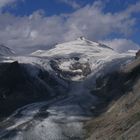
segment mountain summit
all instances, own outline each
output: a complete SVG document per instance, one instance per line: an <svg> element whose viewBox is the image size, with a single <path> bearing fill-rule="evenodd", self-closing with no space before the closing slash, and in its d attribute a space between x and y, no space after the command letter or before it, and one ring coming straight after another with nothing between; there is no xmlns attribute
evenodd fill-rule
<svg viewBox="0 0 140 140"><path fill-rule="evenodd" d="M110 53L110 54L115 53L117 53L111 49L113 48L111 48L103 44L96 42L95 42L88 40L84 37L80 37L76 39L77 40L67 42L60 44L57 45L52 49L45 51L45 50L43 51L39 50L33 53L32 54L32 55L37 56L58 56L71 55L69 56L76 55L82 55L82 54L87 56L91 56L101 53L99 54L103 53L107 53L105 54Z"/></svg>
<svg viewBox="0 0 140 140"><path fill-rule="evenodd" d="M31 54L33 56L38 56L44 58L46 57L50 59L51 57L50 65L51 63L52 68L60 74L60 72L62 72L61 75L63 78L67 78L73 80L80 80L84 78L85 78L91 74L95 74L97 72L103 67L107 64L105 63L110 63L113 65L114 65L117 59L128 57L131 55L129 54L120 54L115 51L111 48L103 44L96 42L90 41L83 37L81 37L73 41L71 41L56 45L53 49L47 50L39 50ZM123 64L123 62L121 61L119 62Z"/></svg>
<svg viewBox="0 0 140 140"><path fill-rule="evenodd" d="M13 51L9 48L2 44L0 44L0 56L5 56L14 55L15 54L14 51Z"/></svg>

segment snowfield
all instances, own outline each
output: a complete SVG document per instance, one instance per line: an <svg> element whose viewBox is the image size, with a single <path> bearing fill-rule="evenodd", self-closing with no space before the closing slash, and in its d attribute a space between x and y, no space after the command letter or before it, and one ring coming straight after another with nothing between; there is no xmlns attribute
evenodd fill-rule
<svg viewBox="0 0 140 140"><path fill-rule="evenodd" d="M110 48L102 44L95 42L89 41L82 37L74 41L56 45L53 49L47 51L43 50L36 51L29 56L14 56L2 62L17 61L20 63L30 64L34 65L38 67L38 69L29 69L29 73L35 77L39 69L45 69L56 77L57 81L65 83L66 79L69 83L69 92L62 96L53 100L46 102L31 104L26 106L19 109L11 116L2 122L0 126L4 127L0 132L0 139L5 140L85 140L83 125L85 121L89 120L92 114L90 109L94 107L98 102L98 98L90 94L90 92L94 86L95 81L97 77L118 69L127 63L129 63L134 57L134 52L132 51L128 53L119 54Z"/></svg>

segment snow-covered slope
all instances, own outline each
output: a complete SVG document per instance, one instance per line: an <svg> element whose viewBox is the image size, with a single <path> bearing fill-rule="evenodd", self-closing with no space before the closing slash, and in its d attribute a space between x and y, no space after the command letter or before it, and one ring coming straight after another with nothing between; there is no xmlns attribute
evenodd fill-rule
<svg viewBox="0 0 140 140"><path fill-rule="evenodd" d="M103 44L97 43L98 42L93 42L88 40L83 37L81 37L73 41L68 42L61 44L56 45L55 48L52 49L47 51L43 50L39 50L31 54L33 56L37 56L42 57L51 58L51 59L50 63L52 68L62 77L66 79L74 80L75 81L80 80L86 77L91 74L94 74L100 70L105 64L115 60L118 59L123 58L130 57L134 54L130 53L120 54L116 52L111 48Z"/></svg>
<svg viewBox="0 0 140 140"><path fill-rule="evenodd" d="M4 45L0 44L0 56L5 56L14 55L14 51L13 51L9 48Z"/></svg>
<svg viewBox="0 0 140 140"><path fill-rule="evenodd" d="M67 56L69 55L70 57L77 56L86 56L90 57L94 55L99 55L100 53L100 56L102 52L107 53L113 53L114 51L110 48L102 44L95 42L90 41L82 37L83 38L79 38L73 41L68 42L56 45L55 48L52 49L48 51L38 50L36 52L32 53L32 55L37 56L43 56L41 57L45 56L50 57L55 56L59 57L61 56L65 57L63 56Z"/></svg>

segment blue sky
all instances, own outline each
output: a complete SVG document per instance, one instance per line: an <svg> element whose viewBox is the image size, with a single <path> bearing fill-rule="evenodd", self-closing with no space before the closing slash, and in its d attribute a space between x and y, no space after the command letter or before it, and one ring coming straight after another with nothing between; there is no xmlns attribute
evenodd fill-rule
<svg viewBox="0 0 140 140"><path fill-rule="evenodd" d="M56 14L56 15L64 13L70 13L75 11L77 9L73 8L70 4L67 4L67 2L64 2L60 0L34 0L36 1L30 0L19 0L14 6L12 5L8 5L3 8L3 12L7 12L7 11L17 16L17 15L20 16L29 15L36 11L40 9L44 10L47 16L50 16ZM100 0L107 5L105 6L104 11L107 12L117 12L122 10L128 7L129 5L134 4L140 0ZM98 0L75 0L76 3L81 7L83 7L89 4L92 4ZM70 1L72 0L68 0Z"/></svg>
<svg viewBox="0 0 140 140"><path fill-rule="evenodd" d="M14 47L20 49L27 46L31 48L35 46L38 48L40 47L49 46L59 42L69 41L81 35L83 35L92 40L98 41L102 41L108 43L113 46L113 40L116 44L117 40L119 45L122 47L129 44L133 45L135 47L140 47L140 38L139 40L140 32L140 0L33 0L6 0L0 2L0 12L1 10L0 19L0 29L1 33L0 36L1 42L3 42L9 46ZM25 42L23 46L23 42ZM4 35L1 34L4 33Z"/></svg>

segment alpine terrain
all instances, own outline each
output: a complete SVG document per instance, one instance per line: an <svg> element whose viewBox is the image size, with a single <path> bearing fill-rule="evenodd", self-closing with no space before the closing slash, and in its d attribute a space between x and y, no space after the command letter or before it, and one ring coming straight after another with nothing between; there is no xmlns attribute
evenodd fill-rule
<svg viewBox="0 0 140 140"><path fill-rule="evenodd" d="M0 56L5 56L14 55L15 54L14 51L2 44L0 44Z"/></svg>
<svg viewBox="0 0 140 140"><path fill-rule="evenodd" d="M28 55L24 56L25 55L20 56L16 54L11 50L3 45L0 45L0 123L0 140L139 140L140 138L140 60L139 53L135 54L133 51L125 53L118 53L108 46L97 42L93 42L82 37L76 39L76 40L56 45L55 47L49 50L38 50Z"/></svg>

